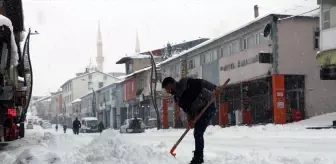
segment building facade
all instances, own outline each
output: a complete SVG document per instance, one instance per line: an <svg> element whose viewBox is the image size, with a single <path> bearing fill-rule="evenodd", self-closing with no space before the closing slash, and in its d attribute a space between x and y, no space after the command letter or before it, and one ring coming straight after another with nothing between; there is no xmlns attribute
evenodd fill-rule
<svg viewBox="0 0 336 164"><path fill-rule="evenodd" d="M319 25L317 17L301 16L290 17L287 15L279 15L271 14L256 19L248 24L217 38L205 42L191 49L186 52L160 63L161 68L163 72L163 77L171 76L178 79L185 76L201 77L216 84L222 84L229 78L231 79L230 84L217 102L218 109L216 118L214 122L222 125L235 124L235 115L237 110L241 111L243 118L243 123L247 124L272 122L280 124L293 121L293 112L300 113L302 118L314 116L319 114L333 111L331 107L336 105L332 99L333 95L335 91L333 82L325 82L317 78L318 73L316 69L317 65L314 56L318 50L313 42L316 39L315 32ZM276 32L270 36L264 37L267 25L272 23L275 17L278 21L271 27L277 27ZM202 75L195 75L195 72L202 72Z"/></svg>
<svg viewBox="0 0 336 164"><path fill-rule="evenodd" d="M119 79L113 76L97 71L92 71L94 72L89 72L81 74L71 79L66 82L61 86L62 90L63 107L65 108L66 113L71 114L75 113L75 111L72 111L71 102L72 102L78 98L90 92L90 91L94 91L97 90L102 87L115 82L119 80Z"/></svg>
<svg viewBox="0 0 336 164"><path fill-rule="evenodd" d="M320 45L320 49L318 53L317 54L317 58L320 68L320 78L324 80L336 80L336 44L334 40L336 36L336 1L330 0L319 0L317 1L320 6L320 31L317 31L315 35L319 36L320 40L319 45Z"/></svg>
<svg viewBox="0 0 336 164"><path fill-rule="evenodd" d="M51 98L50 96L51 102L50 106L51 110L52 121L57 123L59 120L58 121L58 117L62 112L62 108L63 110L62 105L62 91L58 91L54 93L51 93Z"/></svg>

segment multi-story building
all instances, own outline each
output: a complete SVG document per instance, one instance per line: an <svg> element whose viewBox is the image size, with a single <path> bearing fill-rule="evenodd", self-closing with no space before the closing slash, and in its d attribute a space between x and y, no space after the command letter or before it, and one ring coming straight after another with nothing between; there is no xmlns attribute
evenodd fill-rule
<svg viewBox="0 0 336 164"><path fill-rule="evenodd" d="M310 16L294 16L286 15L270 14L259 18L237 29L218 37L205 42L179 55L160 63L163 77L172 76L178 79L185 76L192 76L206 79L216 84L222 84L229 78L231 79L230 84L221 97L221 101L217 101L218 109L217 118L221 125L225 125L234 120L231 116L238 109L243 111L244 123L259 123L272 121L276 123L285 123L293 119L292 113L298 113L303 117L309 117L328 112L332 112L333 108L336 104L332 98L336 89L333 82L326 81L322 81L317 77L318 73L316 69L316 61L314 57L318 49L314 43L317 38L315 34L319 27L318 18ZM271 35L267 36L271 29Z"/></svg>
<svg viewBox="0 0 336 164"><path fill-rule="evenodd" d="M55 122L58 122L58 117L61 113L62 115L62 92L60 89L59 91L52 93L51 94L51 98L50 96L51 102L50 107L52 120Z"/></svg>
<svg viewBox="0 0 336 164"><path fill-rule="evenodd" d="M115 77L105 73L98 71L89 71L81 74L77 74L77 76L71 79L70 79L63 84L61 86L62 90L63 106L65 109L66 113L71 114L76 112L71 110L71 102L84 95L93 90L97 90L102 87L110 84L119 80L119 79Z"/></svg>
<svg viewBox="0 0 336 164"><path fill-rule="evenodd" d="M138 70L142 69L151 65L151 59L149 55L141 54L135 54L137 55L127 56L122 58L115 63L118 64L125 64L126 75L130 74ZM157 62L161 61L162 60L161 57L157 56L154 56L154 60Z"/></svg>
<svg viewBox="0 0 336 164"><path fill-rule="evenodd" d="M317 59L320 67L320 78L323 80L336 80L336 41L335 43L334 39L336 36L336 1L332 0L317 0L317 1L320 6L320 32L316 32L315 36L319 36L320 43L320 49L318 53L317 54Z"/></svg>
<svg viewBox="0 0 336 164"><path fill-rule="evenodd" d="M173 45L168 44L167 47L146 52L138 53L137 55L125 57L119 60L116 64L125 64L126 70L126 76L124 76L125 80L121 82L124 86L124 97L125 105L127 109L127 119L135 116L142 117L145 122L152 117L156 117L155 111L150 97L150 80L151 60L149 55L152 54L156 63L160 62L164 59L171 57L191 48L207 40L206 38L198 39L182 43ZM157 73L157 86L156 91L158 91L162 88L160 87L161 77L160 71L158 68ZM158 108L161 108L161 103L160 98L157 98L157 104Z"/></svg>
<svg viewBox="0 0 336 164"><path fill-rule="evenodd" d="M99 89L94 91L90 91L90 92L86 94L72 102L74 107L79 110L77 116L80 118L88 116L96 116L99 120L103 122L106 127L110 127L116 129L120 127L123 121L127 119L127 115L126 111L127 111L124 105L123 96L123 86L122 84L123 80L119 80L114 83L110 84Z"/></svg>

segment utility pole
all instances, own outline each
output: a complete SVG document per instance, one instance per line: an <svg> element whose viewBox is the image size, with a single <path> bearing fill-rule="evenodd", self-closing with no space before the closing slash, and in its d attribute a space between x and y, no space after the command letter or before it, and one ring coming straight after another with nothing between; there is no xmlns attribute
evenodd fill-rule
<svg viewBox="0 0 336 164"><path fill-rule="evenodd" d="M272 48L273 58L273 74L277 74L279 73L278 70L278 56L279 58L278 53L278 26L277 28L278 17L275 15L273 15L271 25L272 28L271 29Z"/></svg>
<svg viewBox="0 0 336 164"><path fill-rule="evenodd" d="M96 117L96 97L94 89L92 87L92 107L93 117Z"/></svg>

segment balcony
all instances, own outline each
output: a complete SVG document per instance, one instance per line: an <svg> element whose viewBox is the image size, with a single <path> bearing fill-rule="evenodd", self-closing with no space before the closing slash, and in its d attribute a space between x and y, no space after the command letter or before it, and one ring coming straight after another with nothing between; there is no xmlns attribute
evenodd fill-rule
<svg viewBox="0 0 336 164"><path fill-rule="evenodd" d="M336 36L336 27L332 27L334 28L325 29L327 30L322 30L320 36L321 34L320 48L320 52L322 52L336 49L336 44L335 40Z"/></svg>

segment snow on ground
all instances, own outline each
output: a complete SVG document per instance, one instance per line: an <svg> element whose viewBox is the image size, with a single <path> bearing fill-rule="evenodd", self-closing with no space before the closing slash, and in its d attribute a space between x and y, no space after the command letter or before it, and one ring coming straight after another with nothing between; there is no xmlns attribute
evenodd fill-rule
<svg viewBox="0 0 336 164"><path fill-rule="evenodd" d="M168 129L158 131L154 129L147 130L146 133L136 134L120 134L115 130L107 130L100 134L81 134L77 137L69 130L67 135L60 131L56 133L54 129L44 130L40 128L36 128L32 131L27 130L27 134L25 138L11 143L0 152L0 164L23 164L27 163L40 164L105 164L109 163L132 164L184 164L189 162L192 156L192 151L194 147L194 142L191 130L176 150L177 155L175 160L169 153L171 147L185 130L181 129ZM305 129L305 126L330 125L333 119L336 119L336 113L313 118L296 123L285 125L271 125L247 127L241 126L237 126L226 128L221 128L216 126L212 126L207 129L205 136L206 141L205 150L205 164L332 164L336 163L336 157L334 152L336 141L336 130L332 129L316 130Z"/></svg>

